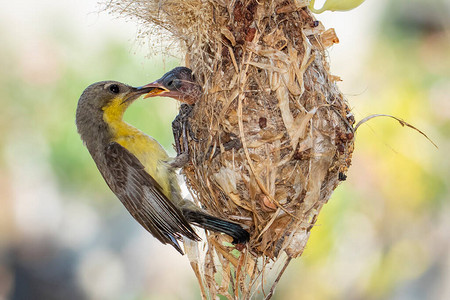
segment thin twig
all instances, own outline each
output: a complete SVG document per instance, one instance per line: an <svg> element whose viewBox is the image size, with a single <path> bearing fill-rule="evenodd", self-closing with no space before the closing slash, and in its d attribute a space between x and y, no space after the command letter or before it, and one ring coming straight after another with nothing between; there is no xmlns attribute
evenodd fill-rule
<svg viewBox="0 0 450 300"><path fill-rule="evenodd" d="M439 147L423 132L414 126L401 119L391 115L383 114L372 114L374 115L370 115L364 118L357 123L354 130L356 133L356 131L359 127L361 125L365 123L374 118L379 117L387 117L392 118L396 120L400 123L401 126L406 126L411 128L415 130L425 137L427 140L437 148Z"/></svg>

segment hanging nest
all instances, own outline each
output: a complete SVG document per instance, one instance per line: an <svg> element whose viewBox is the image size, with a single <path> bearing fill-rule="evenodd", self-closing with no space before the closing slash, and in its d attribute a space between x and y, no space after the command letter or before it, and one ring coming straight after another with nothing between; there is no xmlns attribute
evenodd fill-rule
<svg viewBox="0 0 450 300"><path fill-rule="evenodd" d="M137 17L148 32L168 33L173 41L179 41L186 52L186 65L192 69L203 90L203 96L196 104L190 120L192 131L197 140L189 139L190 163L183 170L189 189L201 206L214 215L240 223L252 234L248 244L237 249L231 244L228 236L207 233L207 241L196 249L187 249L193 267L199 280L204 298L216 299L219 293L229 298L270 297L275 286L290 260L301 255L321 209L345 175L350 164L354 143L354 119L344 98L334 82L340 78L330 75L325 49L338 41L333 29L325 31L321 23L315 20L307 6L309 1L292 0L274 1L199 0L195 1L171 0L146 1L114 0L109 5L110 10L123 15Z"/></svg>

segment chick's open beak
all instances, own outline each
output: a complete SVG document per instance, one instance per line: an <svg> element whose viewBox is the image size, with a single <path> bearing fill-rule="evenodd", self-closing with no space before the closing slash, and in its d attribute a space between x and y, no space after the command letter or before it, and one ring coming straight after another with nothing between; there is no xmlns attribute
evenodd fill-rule
<svg viewBox="0 0 450 300"><path fill-rule="evenodd" d="M151 97L160 96L166 93L167 93L171 92L163 85L156 81L155 82L148 84L142 87L144 89L149 89L149 91L144 97L144 99L147 98Z"/></svg>

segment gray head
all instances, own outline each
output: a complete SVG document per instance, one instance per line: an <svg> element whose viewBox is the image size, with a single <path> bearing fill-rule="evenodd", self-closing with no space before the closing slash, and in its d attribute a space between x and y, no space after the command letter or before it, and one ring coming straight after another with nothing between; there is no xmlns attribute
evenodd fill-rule
<svg viewBox="0 0 450 300"><path fill-rule="evenodd" d="M195 82L195 77L193 74L191 69L184 67L176 67L162 76L161 78L157 80L152 83L146 85L143 87L153 87L154 89L143 98L158 96L170 97L182 102L189 104L194 104L201 96L202 91L200 85Z"/></svg>
<svg viewBox="0 0 450 300"><path fill-rule="evenodd" d="M155 88L149 87L134 87L115 81L103 81L92 84L85 89L79 99L76 115L76 125L82 139L87 143L102 131L106 131L107 127L106 120L113 118L122 118L125 111L130 104L141 95L148 93Z"/></svg>

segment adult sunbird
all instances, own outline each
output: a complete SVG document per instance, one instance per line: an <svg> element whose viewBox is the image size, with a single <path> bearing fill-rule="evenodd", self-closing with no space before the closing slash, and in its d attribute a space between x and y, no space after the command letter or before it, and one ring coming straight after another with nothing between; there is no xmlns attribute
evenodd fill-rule
<svg viewBox="0 0 450 300"><path fill-rule="evenodd" d="M183 236L193 240L201 240L190 225L196 225L208 230L216 231L228 234L233 238L233 243L243 243L249 240L249 233L238 224L226 221L210 215L205 212L191 202L182 198L175 171L182 164L182 160L170 159L164 149L156 140L123 121L124 113L131 103L142 95L151 92L154 87L134 87L115 81L104 81L95 83L86 88L79 99L76 114L76 123L79 134L109 187L120 200L133 217L148 231L162 243L171 245L178 251L183 254L177 240L181 240Z"/></svg>

